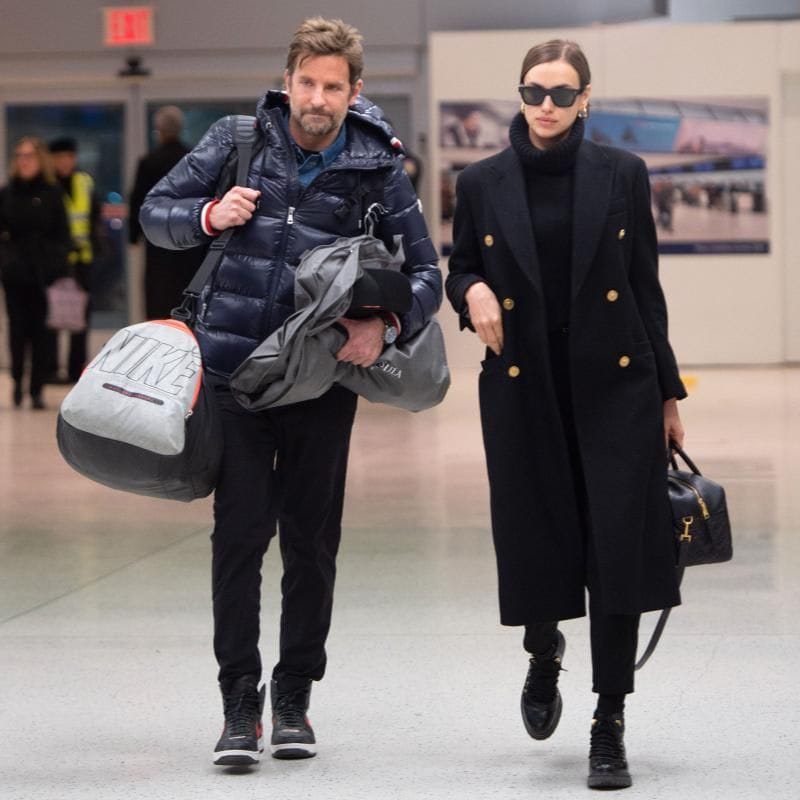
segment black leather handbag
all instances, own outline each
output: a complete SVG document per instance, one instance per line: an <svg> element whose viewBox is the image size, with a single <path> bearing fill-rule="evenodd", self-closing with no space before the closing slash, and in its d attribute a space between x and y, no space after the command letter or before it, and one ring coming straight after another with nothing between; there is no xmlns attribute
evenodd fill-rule
<svg viewBox="0 0 800 800"><path fill-rule="evenodd" d="M732 559L732 538L725 494L723 487L702 475L692 460L676 445L671 446L671 467L668 471L668 485L676 543L676 562L680 572L687 566L726 562ZM689 471L679 469L675 457L676 453L683 460Z"/></svg>
<svg viewBox="0 0 800 800"><path fill-rule="evenodd" d="M680 584L686 566L727 562L733 557L732 536L724 488L703 475L694 463L680 447L670 442L670 467L668 471L668 486L676 548L676 565ZM643 655L636 663L636 670L640 669L653 653L664 629L671 610L667 608L662 611ZM689 471L678 469L676 454L683 460Z"/></svg>

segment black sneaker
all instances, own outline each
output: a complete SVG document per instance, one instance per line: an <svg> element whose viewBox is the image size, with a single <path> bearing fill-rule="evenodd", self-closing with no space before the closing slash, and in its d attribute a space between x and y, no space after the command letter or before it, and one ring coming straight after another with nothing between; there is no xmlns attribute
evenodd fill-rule
<svg viewBox="0 0 800 800"><path fill-rule="evenodd" d="M550 649L544 653L531 655L528 672L521 697L521 713L526 730L533 739L542 740L552 735L558 724L562 710L562 698L557 686L559 673L562 669L561 663L565 648L565 639L560 631L556 629L556 639Z"/></svg>
<svg viewBox="0 0 800 800"><path fill-rule="evenodd" d="M627 788L633 784L628 768L623 740L624 736L624 717L622 713L603 715L596 712L592 722L590 752L589 756L590 768L587 783L589 788L605 789Z"/></svg>
<svg viewBox="0 0 800 800"><path fill-rule="evenodd" d="M272 718L273 728L270 747L272 756L279 759L298 759L316 756L315 738L313 730L306 714L309 705L311 686L310 680L305 687L288 691L279 690L276 681L271 681Z"/></svg>
<svg viewBox="0 0 800 800"><path fill-rule="evenodd" d="M213 761L215 765L228 766L246 766L258 763L264 748L262 717L265 699L265 687L258 688L258 680L251 676L243 676L222 687L225 723L222 734L215 748Z"/></svg>

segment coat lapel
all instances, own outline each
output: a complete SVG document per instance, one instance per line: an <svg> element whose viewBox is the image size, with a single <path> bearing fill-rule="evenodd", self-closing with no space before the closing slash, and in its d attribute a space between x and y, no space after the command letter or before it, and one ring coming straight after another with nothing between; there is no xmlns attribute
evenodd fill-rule
<svg viewBox="0 0 800 800"><path fill-rule="evenodd" d="M528 278L540 294L542 290L541 278L533 232L526 194L523 170L514 152L510 148L501 154L501 158L493 164L485 186L490 203L496 210L496 215L501 232L521 270Z"/></svg>
<svg viewBox="0 0 800 800"><path fill-rule="evenodd" d="M606 221L612 186L611 175L611 163L601 149L589 142L583 142L577 154L574 179L572 250L572 298L576 297L590 269Z"/></svg>

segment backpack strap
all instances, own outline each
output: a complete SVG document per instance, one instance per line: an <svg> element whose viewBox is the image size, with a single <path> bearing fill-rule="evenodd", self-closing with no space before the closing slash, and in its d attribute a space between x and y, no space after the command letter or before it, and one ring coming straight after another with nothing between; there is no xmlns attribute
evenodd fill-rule
<svg viewBox="0 0 800 800"><path fill-rule="evenodd" d="M197 316L197 300L203 288L218 266L224 250L234 233L236 227L229 227L212 241L202 263L183 293L183 299L180 306L172 310L171 317L193 327ZM258 136L257 121L255 117L246 115L230 115L227 119L232 134L234 149L238 159L235 185L247 186L247 179L255 142Z"/></svg>

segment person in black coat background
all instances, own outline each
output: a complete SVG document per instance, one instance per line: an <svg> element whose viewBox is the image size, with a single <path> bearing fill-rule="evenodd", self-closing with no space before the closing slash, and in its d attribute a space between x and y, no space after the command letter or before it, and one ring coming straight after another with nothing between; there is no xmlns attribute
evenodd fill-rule
<svg viewBox="0 0 800 800"><path fill-rule="evenodd" d="M15 143L9 184L0 190L0 266L9 323L9 340L13 386L12 402L16 408L22 405L26 352L30 351L31 368L28 388L33 409L44 409L42 392L49 366L49 355L46 323L47 309L46 287L56 279L67 275L67 257L72 241L61 189L56 185L46 145L38 138L24 137Z"/></svg>
<svg viewBox="0 0 800 800"><path fill-rule="evenodd" d="M686 396L668 339L666 306L658 277L657 248L646 165L638 156L583 139L590 94L590 68L578 44L557 39L532 48L524 58L520 79L521 109L510 124L510 148L465 168L457 183L453 246L445 290L464 327L474 330L487 348L479 381L481 416L490 487L492 527L498 566L501 623L525 626L524 646L531 658L521 701L524 726L535 740L550 737L560 719L562 700L557 685L565 643L557 621L584 615L588 586L594 690L599 696L591 730L589 787L620 788L632 785L623 744L625 695L632 691L640 613L679 604L666 475L667 440L684 441L676 401Z"/></svg>
<svg viewBox="0 0 800 800"><path fill-rule="evenodd" d="M169 318L170 311L181 302L183 291L201 264L205 251L204 246L181 251L169 250L158 247L146 241L145 269L145 312L148 319ZM175 106L165 106L158 109L154 116L155 129L159 139L159 146L139 161L129 204L129 242L136 245L142 238L142 231L139 221L139 212L149 190L189 152L189 148L180 140L183 124L183 113Z"/></svg>

